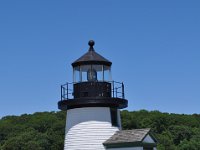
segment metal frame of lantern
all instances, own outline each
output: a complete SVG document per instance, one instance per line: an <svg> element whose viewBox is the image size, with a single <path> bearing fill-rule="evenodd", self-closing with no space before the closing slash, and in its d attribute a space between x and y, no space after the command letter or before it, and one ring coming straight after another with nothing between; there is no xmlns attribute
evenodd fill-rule
<svg viewBox="0 0 200 150"><path fill-rule="evenodd" d="M72 63L73 71L73 83L67 83L61 86L61 99L58 103L58 107L62 110L66 110L75 108L88 107L110 107L120 109L127 107L128 103L124 96L124 84L116 81L112 81L111 76L111 68L112 62L111 62L102 56L95 52L93 47L94 45L94 41L89 41L89 45L90 47L88 52L74 62Z"/></svg>
<svg viewBox="0 0 200 150"><path fill-rule="evenodd" d="M89 89L94 89L91 87L103 87L102 91L98 89L98 91L96 90L88 91L94 95L91 95L86 94L87 96L84 95L84 93L81 97L80 95L76 96L74 92L77 90L76 85L80 83L67 82L66 84L61 85L61 101L58 102L58 105L59 109L63 110L74 109L72 108L91 107L112 107L120 109L126 108L128 104L128 102L125 98L124 90L124 86L123 82L112 81L108 82L81 82L81 86L84 87L85 84L88 88ZM108 83L110 85L108 89L107 88ZM106 95L107 92L110 93Z"/></svg>
<svg viewBox="0 0 200 150"><path fill-rule="evenodd" d="M117 98L123 98L123 99L125 98L124 89L124 83L122 82L112 81L108 82L111 83L112 87L111 85L111 96L108 97ZM61 85L61 101L71 99L75 99L73 98L74 94L73 89L73 85L77 83L72 82L68 82L65 84ZM105 82L94 82L97 84L102 84Z"/></svg>
<svg viewBox="0 0 200 150"><path fill-rule="evenodd" d="M73 81L74 83L79 82L89 81L88 78L88 71L95 71L96 75L97 76L101 78L95 80L98 81L96 80L101 81L112 81L111 72L110 66L99 64L88 64L84 65L79 65L73 68Z"/></svg>

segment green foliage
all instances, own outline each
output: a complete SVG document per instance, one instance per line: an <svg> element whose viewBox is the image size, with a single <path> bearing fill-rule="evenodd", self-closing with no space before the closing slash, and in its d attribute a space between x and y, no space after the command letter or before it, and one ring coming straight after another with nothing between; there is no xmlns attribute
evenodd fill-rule
<svg viewBox="0 0 200 150"><path fill-rule="evenodd" d="M158 147L157 145L158 150L200 150L199 144L200 142L200 115L196 114L191 115L162 113L158 111L148 111L144 110L128 112L129 111L125 110L121 112L122 122L123 129L145 128L151 128L154 135L158 141Z"/></svg>
<svg viewBox="0 0 200 150"><path fill-rule="evenodd" d="M0 150L5 150L62 150L64 143L64 138L65 124L66 112L61 111L59 112L49 112L35 113L31 115L26 114L19 116L9 116L3 117L0 121ZM147 128L151 128L154 135L158 141L158 150L196 150L200 149L200 115L196 114L191 115L162 113L158 111L150 111L143 110L130 112L126 110L121 112L121 117L123 129Z"/></svg>
<svg viewBox="0 0 200 150"><path fill-rule="evenodd" d="M177 149L182 150L199 150L200 148L200 140L198 139L199 140L195 139L192 139L188 141L188 140L185 139L182 141L181 142L178 147L180 147Z"/></svg>
<svg viewBox="0 0 200 150"><path fill-rule="evenodd" d="M157 136L157 140L158 138L159 140L160 145L159 143L159 149L163 150L167 150L165 149L170 150L174 150L175 148L173 141L172 134L168 131L163 131L162 134L158 134Z"/></svg>
<svg viewBox="0 0 200 150"><path fill-rule="evenodd" d="M62 112L52 112L34 113L33 115L29 115L25 114L18 117L16 116L9 116L3 117L0 121L0 149L3 150L57 150L62 150L63 148L64 142L63 137L64 139L65 119L65 112L60 111Z"/></svg>

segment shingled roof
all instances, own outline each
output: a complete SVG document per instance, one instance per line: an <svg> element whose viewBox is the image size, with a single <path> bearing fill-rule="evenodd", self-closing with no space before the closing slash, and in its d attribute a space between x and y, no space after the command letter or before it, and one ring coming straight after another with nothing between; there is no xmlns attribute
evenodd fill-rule
<svg viewBox="0 0 200 150"><path fill-rule="evenodd" d="M106 144L113 143L111 144L116 143L120 143L131 142L135 142L142 141L145 136L149 133L150 129L148 128L146 129L142 129L126 130L118 131L111 137L105 142L104 143Z"/></svg>
<svg viewBox="0 0 200 150"><path fill-rule="evenodd" d="M110 145L119 145L123 143L123 144L126 143L130 145L133 144L137 144L141 145L141 144L147 135L150 135L155 142L155 143L151 143L154 145L156 143L156 141L154 137L153 138L151 134L150 133L150 128L144 128L146 129L142 129L126 130L118 131L111 137L103 143L106 147Z"/></svg>

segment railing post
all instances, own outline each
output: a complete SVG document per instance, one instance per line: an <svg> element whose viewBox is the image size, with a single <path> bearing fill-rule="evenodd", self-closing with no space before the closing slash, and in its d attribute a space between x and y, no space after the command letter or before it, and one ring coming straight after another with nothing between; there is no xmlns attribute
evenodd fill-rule
<svg viewBox="0 0 200 150"><path fill-rule="evenodd" d="M60 92L61 96L61 100L63 100L62 95L62 84L61 86L61 94Z"/></svg>
<svg viewBox="0 0 200 150"><path fill-rule="evenodd" d="M124 93L124 85L122 81L122 98L124 99L125 98Z"/></svg>
<svg viewBox="0 0 200 150"><path fill-rule="evenodd" d="M117 88L115 88L116 96L117 99Z"/></svg>
<svg viewBox="0 0 200 150"><path fill-rule="evenodd" d="M64 86L63 87L62 91L63 89L63 98L65 101L65 94L66 96L65 92L66 94L65 90L66 90Z"/></svg>
<svg viewBox="0 0 200 150"><path fill-rule="evenodd" d="M68 81L67 83L67 100L68 98Z"/></svg>
<svg viewBox="0 0 200 150"><path fill-rule="evenodd" d="M112 88L113 98L114 96L114 81L112 81Z"/></svg>

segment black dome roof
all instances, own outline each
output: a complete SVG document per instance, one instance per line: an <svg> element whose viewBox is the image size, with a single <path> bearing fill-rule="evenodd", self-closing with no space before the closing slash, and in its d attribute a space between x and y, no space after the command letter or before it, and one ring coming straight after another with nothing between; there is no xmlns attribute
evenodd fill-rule
<svg viewBox="0 0 200 150"><path fill-rule="evenodd" d="M96 52L95 52L93 47L95 43L93 40L90 40L88 44L89 44L90 47L87 53L86 53L78 59L72 63L72 66L75 67L80 65L95 64L104 65L111 66L112 64L112 62L111 62Z"/></svg>

